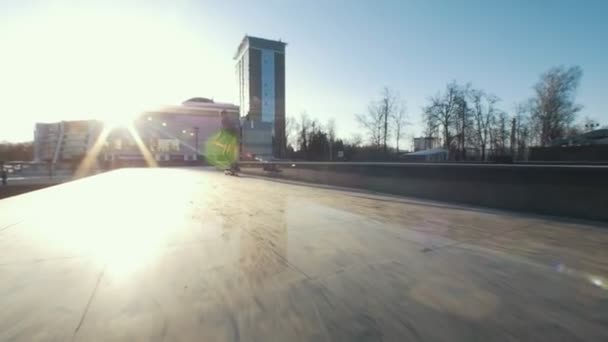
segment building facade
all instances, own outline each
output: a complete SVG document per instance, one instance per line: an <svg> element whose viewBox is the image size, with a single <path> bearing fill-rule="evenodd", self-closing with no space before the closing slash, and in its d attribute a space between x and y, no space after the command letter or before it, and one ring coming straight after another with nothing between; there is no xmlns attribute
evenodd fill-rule
<svg viewBox="0 0 608 342"><path fill-rule="evenodd" d="M439 138L435 137L416 137L413 139L414 145L414 152L426 150L433 149L441 147L441 142Z"/></svg>
<svg viewBox="0 0 608 342"><path fill-rule="evenodd" d="M34 133L34 160L55 163L62 162L77 161L83 158L96 141L103 127L102 122L94 120L79 120L75 121L64 121L53 123L36 123Z"/></svg>
<svg viewBox="0 0 608 342"><path fill-rule="evenodd" d="M188 100L177 106L164 106L147 111L138 116L134 123L134 129L142 143L149 151L152 157L159 163L176 163L197 161L205 156L214 136L218 134L228 134L233 135L235 143L234 148L238 148L238 138L240 127L238 106L228 103L218 103L206 98L197 97ZM109 135L103 150L104 160L116 163L130 164L143 163L144 157L132 133L123 128L112 131Z"/></svg>
<svg viewBox="0 0 608 342"><path fill-rule="evenodd" d="M551 146L574 146L597 145L608 145L608 129L597 129L580 134L576 136L567 138L557 139L551 142Z"/></svg>
<svg viewBox="0 0 608 342"><path fill-rule="evenodd" d="M285 42L270 40L249 36L245 36L239 46L234 58L236 62L236 72L239 94L240 114L248 121L260 122L271 125L257 125L256 130L267 126L272 130L269 135L270 139L264 143L271 145L273 157L284 157L286 148L285 133ZM248 146L244 143L243 152L247 153ZM244 130L251 125L243 124Z"/></svg>
<svg viewBox="0 0 608 342"><path fill-rule="evenodd" d="M68 121L53 123L36 123L34 135L34 160L54 164L67 163L78 163L97 146L94 158L108 167L126 165L144 165L145 158L140 145L145 146L151 157L161 164L166 163L178 163L198 161L205 157L209 146L217 135L232 135L234 143L233 148L238 149L240 127L238 106L228 103L218 103L206 98L198 98L188 99L180 105L158 107L140 114L134 118L133 127L104 127L103 122L94 120Z"/></svg>
<svg viewBox="0 0 608 342"><path fill-rule="evenodd" d="M273 154L272 145L268 143L272 141L272 137L271 133L273 129L273 124L259 121L247 120L243 118L241 124L241 158L245 160L251 160L257 157L271 156Z"/></svg>

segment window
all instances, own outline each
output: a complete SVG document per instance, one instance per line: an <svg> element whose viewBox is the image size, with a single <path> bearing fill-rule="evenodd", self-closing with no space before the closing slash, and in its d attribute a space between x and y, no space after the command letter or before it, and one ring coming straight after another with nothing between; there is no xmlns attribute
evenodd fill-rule
<svg viewBox="0 0 608 342"><path fill-rule="evenodd" d="M179 151L180 145L180 144L178 139L158 139L157 150L160 152L168 152Z"/></svg>

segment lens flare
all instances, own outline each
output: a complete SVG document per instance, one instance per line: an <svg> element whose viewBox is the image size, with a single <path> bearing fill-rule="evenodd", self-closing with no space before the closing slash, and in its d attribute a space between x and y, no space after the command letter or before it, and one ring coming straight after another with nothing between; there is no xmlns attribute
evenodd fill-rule
<svg viewBox="0 0 608 342"><path fill-rule="evenodd" d="M154 167L158 166L157 162L148 148L144 143L132 122L125 124L104 124L104 127L91 148L87 153L76 170L75 174L75 178L83 177L94 172L97 166L97 159L111 132L114 130L124 126L134 141L138 149L142 155L147 166L150 167Z"/></svg>
<svg viewBox="0 0 608 342"><path fill-rule="evenodd" d="M222 129L209 138L206 144L206 157L208 162L212 165L218 168L223 169L229 168L233 163L237 161L238 155L238 140L236 136L228 130Z"/></svg>

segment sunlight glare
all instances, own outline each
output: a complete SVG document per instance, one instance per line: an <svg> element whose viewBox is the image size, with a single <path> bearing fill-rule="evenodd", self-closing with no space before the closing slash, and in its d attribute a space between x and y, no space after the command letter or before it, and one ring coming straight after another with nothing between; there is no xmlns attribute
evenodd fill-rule
<svg viewBox="0 0 608 342"><path fill-rule="evenodd" d="M73 178L78 178L83 177L87 175L93 171L96 167L98 157L112 129L108 126L104 125L104 126L101 132L93 145L86 154L76 170Z"/></svg>
<svg viewBox="0 0 608 342"><path fill-rule="evenodd" d="M155 159L147 147L142 140L138 132L137 132L132 124L127 126L129 134L130 133L142 155L148 167L157 167L158 165Z"/></svg>
<svg viewBox="0 0 608 342"><path fill-rule="evenodd" d="M178 178L170 182L158 182L171 171L164 169L122 169L64 184L62 189L63 201L52 201L57 192L41 192L41 196L34 209L39 214L28 219L31 229L29 233L39 246L43 246L50 252L73 256L89 256L98 266L105 266L105 275L116 281L129 281L135 273L141 272L154 265L163 254L166 246L176 243L187 237L186 229L189 216L184 214L194 191L201 191L200 186L207 186L202 182L196 190L188 186L188 177ZM149 196L151 187L158 192L159 196ZM66 215L66 208L79 208Z"/></svg>
<svg viewBox="0 0 608 342"><path fill-rule="evenodd" d="M185 98L213 89L218 89L217 81L206 85L202 78L221 80L220 89L232 89L232 82L223 77L221 71L214 67L201 71L201 65L217 65L209 62L210 57L207 53L204 33L196 32L175 17L165 12L151 9L143 11L139 8L131 8L119 13L100 5L94 10L84 7L62 5L58 3L28 19L11 22L5 33L0 32L0 38L9 33L19 40L3 40L3 61L0 65L0 88L6 100L3 104L5 111L15 113L12 125L22 122L29 127L33 121L47 122L65 120L96 119L113 126L125 125L139 109L148 109L152 106L180 102ZM227 65L231 65L231 59L224 60L217 58Z"/></svg>

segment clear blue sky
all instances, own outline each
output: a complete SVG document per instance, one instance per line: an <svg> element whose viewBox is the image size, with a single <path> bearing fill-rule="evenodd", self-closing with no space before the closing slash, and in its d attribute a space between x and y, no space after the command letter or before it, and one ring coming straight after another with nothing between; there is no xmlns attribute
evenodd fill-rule
<svg viewBox="0 0 608 342"><path fill-rule="evenodd" d="M323 122L335 117L339 136L348 137L359 130L353 115L363 111L384 85L393 88L406 100L411 122L410 135L420 133L420 112L428 97L440 90L450 81L467 82L501 97L503 110L512 111L514 103L532 96L532 87L541 72L555 65L580 65L584 73L577 100L585 106L579 117L590 116L608 125L608 37L608 1L454 1L186 1L145 3L52 1L0 3L0 70L0 108L4 120L10 117L11 122L0 125L0 140L30 140L34 122L85 117L104 117L151 105L176 103L191 96L209 96L221 101L237 101L233 54L244 34L287 41L287 111L294 116L304 111Z"/></svg>

